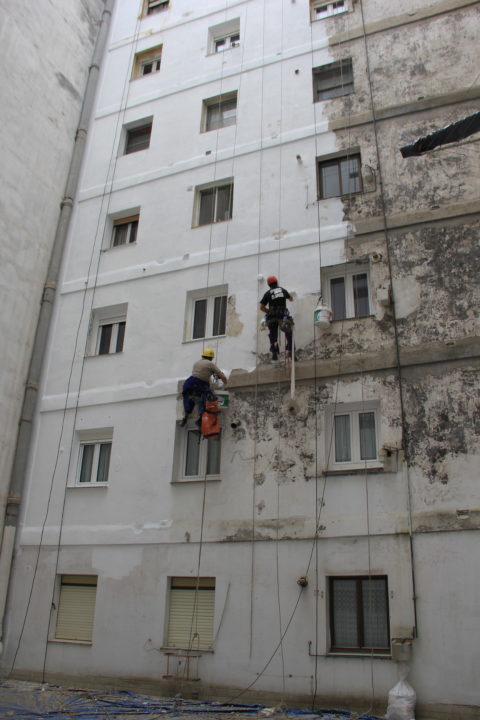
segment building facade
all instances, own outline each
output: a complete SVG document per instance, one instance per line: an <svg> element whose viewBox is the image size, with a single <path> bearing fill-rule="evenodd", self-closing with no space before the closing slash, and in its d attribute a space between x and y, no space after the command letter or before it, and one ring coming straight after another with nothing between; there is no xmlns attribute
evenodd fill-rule
<svg viewBox="0 0 480 720"><path fill-rule="evenodd" d="M84 682L152 682L159 692L194 692L225 697L275 697L298 703L385 708L388 691L398 680L400 660L408 663L421 714L452 718L474 716L480 706L474 661L478 652L478 422L478 136L415 158L403 159L398 148L477 109L479 86L475 62L479 2L402 0L391 7L373 0L207 0L199 4L183 0L116 0L55 309L29 463L27 489L11 587L3 666L19 677L69 678ZM200 439L193 423L181 428L181 382L206 346L215 349L217 364L230 376L220 441ZM293 296L295 361L272 365L258 304L272 272ZM313 321L320 298L334 313L327 328Z"/></svg>

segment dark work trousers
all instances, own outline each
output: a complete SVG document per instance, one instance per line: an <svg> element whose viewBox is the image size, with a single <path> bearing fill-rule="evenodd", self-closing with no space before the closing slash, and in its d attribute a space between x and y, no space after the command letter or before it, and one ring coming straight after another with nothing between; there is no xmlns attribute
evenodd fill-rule
<svg viewBox="0 0 480 720"><path fill-rule="evenodd" d="M267 325L269 333L270 347L270 352L278 351L278 332L279 326L283 320L283 316L275 316L269 317L267 314ZM292 330L284 332L286 340L286 351L291 352L292 348Z"/></svg>
<svg viewBox="0 0 480 720"><path fill-rule="evenodd" d="M184 410L186 414L190 414L193 410L195 405L194 395L200 397L199 408L199 416L205 411L205 401L211 392L210 385L209 383L190 375L185 381L182 388L183 404Z"/></svg>

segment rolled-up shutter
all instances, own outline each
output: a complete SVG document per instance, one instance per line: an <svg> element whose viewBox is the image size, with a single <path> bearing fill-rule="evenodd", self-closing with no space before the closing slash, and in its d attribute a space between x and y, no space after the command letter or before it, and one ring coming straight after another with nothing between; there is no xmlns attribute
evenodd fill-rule
<svg viewBox="0 0 480 720"><path fill-rule="evenodd" d="M92 640L97 582L97 576L63 575L61 585L55 638L60 639L83 641L87 642Z"/></svg>
<svg viewBox="0 0 480 720"><path fill-rule="evenodd" d="M186 649L211 649L213 642L214 602L215 596L215 578L199 578L197 587L197 578L172 578L171 581L168 632L167 645L171 647Z"/></svg>

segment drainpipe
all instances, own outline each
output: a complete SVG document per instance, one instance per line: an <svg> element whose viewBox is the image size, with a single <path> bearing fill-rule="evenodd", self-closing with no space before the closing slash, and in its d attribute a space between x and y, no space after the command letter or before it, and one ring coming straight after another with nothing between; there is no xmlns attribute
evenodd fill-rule
<svg viewBox="0 0 480 720"><path fill-rule="evenodd" d="M19 512L25 480L35 410L37 405L39 385L55 297L58 277L77 187L85 148L88 125L92 110L98 80L100 63L105 49L112 8L115 0L106 0L90 67L65 190L65 195L60 206L60 213L48 270L40 307L40 311L25 390L6 508L0 558L0 655L3 654L3 627Z"/></svg>

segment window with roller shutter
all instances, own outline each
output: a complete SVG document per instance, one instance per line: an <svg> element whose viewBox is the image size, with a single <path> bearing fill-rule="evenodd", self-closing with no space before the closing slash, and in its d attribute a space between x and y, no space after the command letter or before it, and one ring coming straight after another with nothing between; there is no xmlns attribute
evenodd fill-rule
<svg viewBox="0 0 480 720"><path fill-rule="evenodd" d="M56 627L55 639L91 643L92 639L97 585L97 576L81 575L62 575L61 578Z"/></svg>
<svg viewBox="0 0 480 720"><path fill-rule="evenodd" d="M167 647L198 650L211 650L213 645L213 633L215 586L215 578L207 577L200 578L180 577L172 577L170 583L169 611L168 620Z"/></svg>

